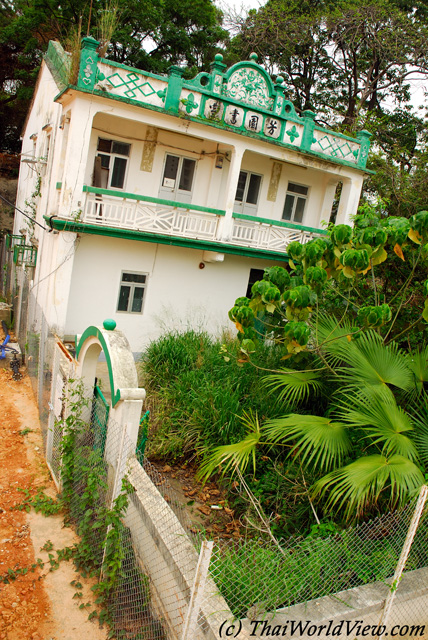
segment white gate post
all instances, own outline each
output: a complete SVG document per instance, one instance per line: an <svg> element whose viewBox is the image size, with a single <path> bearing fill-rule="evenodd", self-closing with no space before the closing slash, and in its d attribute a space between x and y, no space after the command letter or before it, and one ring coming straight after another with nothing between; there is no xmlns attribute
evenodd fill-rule
<svg viewBox="0 0 428 640"><path fill-rule="evenodd" d="M198 616L202 599L205 589L205 585L213 548L214 541L203 541L197 565L189 604L183 629L182 640L193 640L196 636L195 631L196 629Z"/></svg>
<svg viewBox="0 0 428 640"><path fill-rule="evenodd" d="M428 493L428 486L424 484L421 488L416 506L400 556L398 563L396 567L389 593L386 599L379 623L379 628L382 628L387 623L399 583L412 545L418 526L426 501ZM377 637L380 638L383 634Z"/></svg>

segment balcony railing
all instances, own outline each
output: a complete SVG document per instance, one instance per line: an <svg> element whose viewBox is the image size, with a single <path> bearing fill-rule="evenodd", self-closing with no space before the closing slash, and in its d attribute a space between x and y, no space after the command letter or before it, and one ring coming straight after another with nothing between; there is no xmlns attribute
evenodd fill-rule
<svg viewBox="0 0 428 640"><path fill-rule="evenodd" d="M226 236L220 224L225 215L225 211L200 206L127 193L120 193L109 190L85 186L86 198L83 211L73 218L76 222L120 229L126 229L165 236L171 236L219 243L286 254L286 248L290 242L296 240L305 243L317 236L324 234L323 230L262 218L257 218L233 213L232 231Z"/></svg>

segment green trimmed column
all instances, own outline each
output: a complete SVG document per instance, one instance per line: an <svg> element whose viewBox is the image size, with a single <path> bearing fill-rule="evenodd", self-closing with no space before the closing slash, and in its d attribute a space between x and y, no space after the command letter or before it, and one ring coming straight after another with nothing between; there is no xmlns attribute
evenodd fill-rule
<svg viewBox="0 0 428 640"><path fill-rule="evenodd" d="M165 103L165 110L177 113L179 112L179 103L182 89L183 81L182 77L185 70L175 65L171 65L168 70L168 85Z"/></svg>
<svg viewBox="0 0 428 640"><path fill-rule="evenodd" d="M99 45L99 42L90 36L87 36L82 39L82 48L80 58L80 63L78 79L78 86L87 89L92 90L94 87L96 82L98 58L97 49Z"/></svg>
<svg viewBox="0 0 428 640"><path fill-rule="evenodd" d="M313 134L315 126L314 118L316 114L309 110L304 110L301 116L305 119L304 124L304 129L301 143L300 147L302 150L309 151L311 148L313 141Z"/></svg>
<svg viewBox="0 0 428 640"><path fill-rule="evenodd" d="M370 139L372 134L366 130L363 130L357 133L357 138L360 142L360 151L358 156L357 165L362 168L366 168L367 159L370 146Z"/></svg>
<svg viewBox="0 0 428 640"><path fill-rule="evenodd" d="M222 91L222 88L224 76L224 72L227 67L227 65L223 63L223 55L219 53L215 55L214 61L210 63L211 74L210 83L208 88L214 93L220 95Z"/></svg>

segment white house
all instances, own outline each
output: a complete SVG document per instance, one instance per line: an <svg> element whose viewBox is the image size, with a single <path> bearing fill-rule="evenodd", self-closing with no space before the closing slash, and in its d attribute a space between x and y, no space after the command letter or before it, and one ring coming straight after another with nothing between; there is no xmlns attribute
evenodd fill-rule
<svg viewBox="0 0 428 640"><path fill-rule="evenodd" d="M355 140L316 125L312 111L297 115L292 103L285 98L282 77L273 82L254 55L228 69L217 54L209 72L185 81L182 68L171 67L168 76L159 76L97 57L97 42L88 36L83 41L78 78L70 84L70 58L55 41L50 43L24 130L17 207L34 217L45 230L17 212L12 243L17 266L35 263L29 288L46 315L47 321L60 335L74 335L111 317L129 338L133 351L138 352L165 327L174 328L190 322L213 332L228 324L227 311L268 265L285 263L288 242L298 239L305 242L322 232L322 221L329 221L337 186L342 185L336 221L347 222L357 211L371 135L363 130Z"/></svg>

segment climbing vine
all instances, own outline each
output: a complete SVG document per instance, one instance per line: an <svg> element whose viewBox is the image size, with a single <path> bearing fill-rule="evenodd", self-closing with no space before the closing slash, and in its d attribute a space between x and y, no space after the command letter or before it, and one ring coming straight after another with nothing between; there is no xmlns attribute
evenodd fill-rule
<svg viewBox="0 0 428 640"><path fill-rule="evenodd" d="M34 191L32 193L25 201L26 212L30 217L25 220L30 233L30 238L34 238L35 223L37 212L37 203L38 199L41 195L41 185L42 179L40 175L38 175L37 178Z"/></svg>

